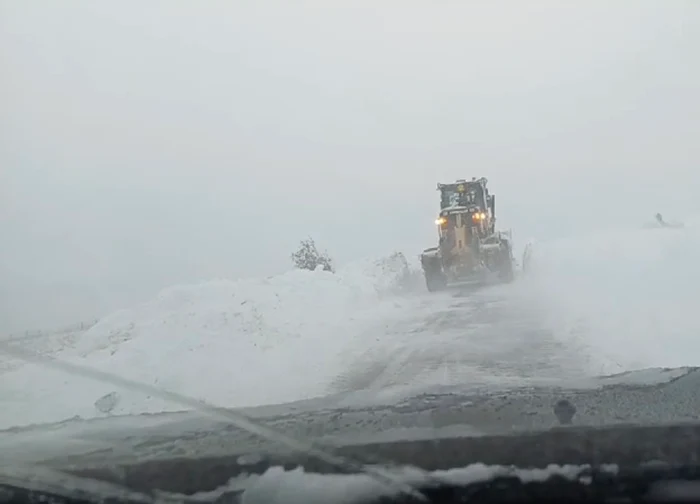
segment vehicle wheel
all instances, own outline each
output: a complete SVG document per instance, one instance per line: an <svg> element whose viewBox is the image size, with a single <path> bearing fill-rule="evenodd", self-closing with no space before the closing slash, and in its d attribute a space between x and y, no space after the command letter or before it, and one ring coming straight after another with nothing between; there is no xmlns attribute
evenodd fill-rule
<svg viewBox="0 0 700 504"><path fill-rule="evenodd" d="M514 276L513 263L510 256L510 250L507 248L502 251L501 255L501 259L499 267L499 277L501 281L505 283L509 283L514 280Z"/></svg>
<svg viewBox="0 0 700 504"><path fill-rule="evenodd" d="M426 282L426 286L429 292L434 292L446 289L446 278L442 272L432 272L430 273L426 272L425 276Z"/></svg>
<svg viewBox="0 0 700 504"><path fill-rule="evenodd" d="M505 283L509 283L513 281L514 279L514 274L513 270L511 265L511 267L507 267L502 270L500 275L501 281Z"/></svg>

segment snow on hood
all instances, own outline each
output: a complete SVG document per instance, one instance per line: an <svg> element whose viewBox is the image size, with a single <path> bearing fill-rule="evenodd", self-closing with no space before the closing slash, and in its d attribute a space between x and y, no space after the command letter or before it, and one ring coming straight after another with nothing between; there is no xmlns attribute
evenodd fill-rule
<svg viewBox="0 0 700 504"><path fill-rule="evenodd" d="M410 485L433 484L440 482L451 484L464 485L486 481L499 477L516 477L525 483L546 481L551 477L558 476L574 481L579 480L585 484L585 477L591 466L583 465L553 465L540 469L521 469L503 466L493 466L481 464L473 464L463 468L426 472L410 467L375 469L395 483L393 488L384 482L377 480L366 474L344 475L324 475L305 472L302 468L287 470L280 467L272 467L261 476L244 476L232 479L225 487L209 492L194 495L193 498L210 499L219 497L225 492L245 489L242 502L246 504L256 504L261 503L318 504L331 502L341 504L351 504L399 494L399 485ZM618 468L615 464L601 467L612 475L617 474Z"/></svg>

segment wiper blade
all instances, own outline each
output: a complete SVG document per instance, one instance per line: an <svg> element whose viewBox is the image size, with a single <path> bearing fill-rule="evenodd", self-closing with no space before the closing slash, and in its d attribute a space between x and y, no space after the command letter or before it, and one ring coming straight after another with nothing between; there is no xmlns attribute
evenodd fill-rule
<svg viewBox="0 0 700 504"><path fill-rule="evenodd" d="M95 479L76 476L68 473L38 466L28 467L16 466L10 467L0 466L0 502L54 502L58 499L63 499L67 502L93 502L141 504L150 504L163 501L150 495L135 491L123 486Z"/></svg>

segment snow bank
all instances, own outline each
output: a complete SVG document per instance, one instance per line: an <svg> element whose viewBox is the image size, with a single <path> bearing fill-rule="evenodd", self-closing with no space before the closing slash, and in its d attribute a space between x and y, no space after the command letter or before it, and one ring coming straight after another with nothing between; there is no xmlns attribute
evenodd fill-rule
<svg viewBox="0 0 700 504"><path fill-rule="evenodd" d="M700 318L696 308L700 295L700 227L697 219L686 222L681 229L625 229L603 232L565 240L537 243L533 250L533 270L516 289L519 296L540 309L546 317L546 324L563 339L590 347L597 373L612 373L636 368L693 366L700 364Z"/></svg>
<svg viewBox="0 0 700 504"><path fill-rule="evenodd" d="M222 406L250 406L290 401L323 395L330 379L344 364L343 355L355 336L402 313L406 308L394 294L404 289L410 269L406 260L400 253L376 261L365 261L342 268L336 273L297 270L275 277L235 281L221 280L169 288L147 303L105 317L87 331L74 345L59 352L57 357L206 400ZM0 427L61 420L77 415L85 418L106 415L178 410L182 407L64 374L34 365L26 365L3 375L0 385L3 408L0 418Z"/></svg>
<svg viewBox="0 0 700 504"><path fill-rule="evenodd" d="M330 475L307 473L301 468L286 470L280 467L272 467L261 475L245 475L232 479L225 487L209 492L194 495L194 499L215 500L227 492L244 490L242 501L247 504L300 503L308 504L332 502L340 502L347 504L375 501L382 497L399 496L399 492L409 485L415 488L424 485L432 486L440 482L450 485L466 485L488 481L500 477L518 478L523 482L544 482L556 476L587 485L590 480L590 465L551 465L545 468L522 469L509 466L494 466L477 463L461 468L428 472L410 466L396 467L372 467L393 484L378 480L368 474ZM619 470L618 465L603 465L600 470L614 476Z"/></svg>
<svg viewBox="0 0 700 504"><path fill-rule="evenodd" d="M164 290L153 300L140 306L113 314L100 321L85 335L77 349L84 356L101 349L113 348L125 341L146 333L169 333L168 342L182 337L189 338L196 332L200 337L227 337L232 335L264 348L277 343L281 337L288 339L302 336L311 326L316 331L334 327L339 320L346 321L354 316L352 312L370 308L384 295L397 292L402 284L407 266L401 253L386 258L350 264L335 274L322 271L293 270L285 274L264 279L226 280L211 281L195 285L176 286Z"/></svg>

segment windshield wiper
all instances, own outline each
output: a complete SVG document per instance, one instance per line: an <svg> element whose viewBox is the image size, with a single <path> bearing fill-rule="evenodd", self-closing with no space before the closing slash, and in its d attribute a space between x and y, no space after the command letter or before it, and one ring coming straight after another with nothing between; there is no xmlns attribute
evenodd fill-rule
<svg viewBox="0 0 700 504"><path fill-rule="evenodd" d="M94 502L115 503L148 504L157 502L153 496L138 492L124 486L91 478L85 478L68 473L38 466L26 467L14 466L0 466L0 502L33 503L90 503Z"/></svg>

